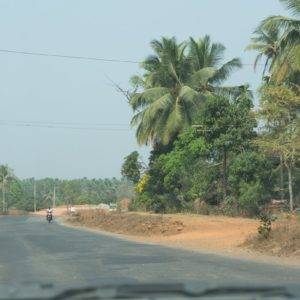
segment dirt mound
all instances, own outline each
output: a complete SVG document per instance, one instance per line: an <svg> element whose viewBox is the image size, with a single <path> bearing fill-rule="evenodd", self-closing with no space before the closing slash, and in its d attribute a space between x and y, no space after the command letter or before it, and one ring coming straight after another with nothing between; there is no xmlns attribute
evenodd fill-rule
<svg viewBox="0 0 300 300"><path fill-rule="evenodd" d="M250 249L264 253L267 253L278 256L289 256L291 255L296 256L300 256L300 225L299 221L295 220L285 220L274 224L274 226L268 238L265 238L257 234L250 237L245 242L242 246L246 246Z"/></svg>
<svg viewBox="0 0 300 300"><path fill-rule="evenodd" d="M185 227L182 221L178 220L174 220L170 217L161 215L144 215L136 213L106 213L102 211L91 210L89 211L79 211L71 220L72 223L77 223L91 227L95 227L112 232L140 236L151 236L156 235L169 236L183 232Z"/></svg>

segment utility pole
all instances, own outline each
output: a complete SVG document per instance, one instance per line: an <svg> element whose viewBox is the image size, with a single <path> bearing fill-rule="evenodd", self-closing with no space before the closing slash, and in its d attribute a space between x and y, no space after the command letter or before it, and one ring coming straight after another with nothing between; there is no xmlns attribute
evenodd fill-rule
<svg viewBox="0 0 300 300"><path fill-rule="evenodd" d="M2 210L4 214L6 210L5 192L4 187L4 176L2 173Z"/></svg>
<svg viewBox="0 0 300 300"><path fill-rule="evenodd" d="M2 171L2 210L4 214L6 211L6 207L5 192L5 178L3 170Z"/></svg>
<svg viewBox="0 0 300 300"><path fill-rule="evenodd" d="M53 207L55 207L56 203L56 188L54 184L53 195Z"/></svg>
<svg viewBox="0 0 300 300"><path fill-rule="evenodd" d="M33 181L34 179L33 186L33 204L34 212L36 212L36 182L34 177Z"/></svg>

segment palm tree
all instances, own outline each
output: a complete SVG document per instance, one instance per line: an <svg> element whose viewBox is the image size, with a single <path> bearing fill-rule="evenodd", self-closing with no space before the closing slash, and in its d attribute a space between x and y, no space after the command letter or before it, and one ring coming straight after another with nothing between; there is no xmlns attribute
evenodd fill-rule
<svg viewBox="0 0 300 300"><path fill-rule="evenodd" d="M191 80L191 84L193 88L200 92L215 92L219 91L222 83L228 79L233 71L242 67L240 59L235 58L223 64L220 63L223 59L226 48L222 44L218 43L211 43L210 37L207 35L197 41L190 37L189 44L189 51L188 56L191 66L192 73Z"/></svg>
<svg viewBox="0 0 300 300"><path fill-rule="evenodd" d="M271 16L263 20L255 32L260 38L261 32L269 34L274 34L274 38L277 35L278 40L276 44L276 55L270 57L270 53L267 51L263 53L260 48L254 49L257 50L264 55L268 59L272 58L272 62L270 70L271 79L278 83L287 80L297 84L299 84L300 61L300 21L298 17L300 16L300 4L299 0L280 0L292 13L296 18L281 16ZM272 44L271 40L268 44Z"/></svg>
<svg viewBox="0 0 300 300"><path fill-rule="evenodd" d="M135 114L131 121L132 126L137 126L136 136L139 144L153 144L166 145L174 139L182 129L191 124L194 116L200 106L203 102L207 93L214 91L214 84L217 89L224 80L226 80L233 69L241 67L240 61L235 59L223 65L219 65L225 50L223 45L215 43L211 44L208 36L198 40L190 39L188 43L177 43L176 38L162 38L161 41L155 40L151 42L151 46L155 54L147 58L142 64L145 73L141 76L134 76L131 81L141 91L133 93L130 100L130 104L134 110Z"/></svg>
<svg viewBox="0 0 300 300"><path fill-rule="evenodd" d="M256 70L257 65L264 56L265 60L263 72L263 78L265 75L266 71L271 72L275 62L279 54L280 45L279 38L279 33L278 29L267 29L257 28L254 33L257 35L251 38L252 43L247 46L246 50L254 50L258 51L258 55L256 57L254 64L254 69Z"/></svg>
<svg viewBox="0 0 300 300"><path fill-rule="evenodd" d="M138 82L143 91L134 93L130 99L130 103L135 113L131 123L133 126L137 126L137 130L136 134L138 142L141 144L155 143L162 144L168 144L172 139L183 127L191 122L192 116L195 108L201 101L198 93L187 85L190 72L190 65L185 54L186 44L182 43L178 44L175 38L162 38L161 41L155 40L151 42L151 46L155 54L147 58L142 64L145 73L141 76L132 78L134 82Z"/></svg>
<svg viewBox="0 0 300 300"><path fill-rule="evenodd" d="M282 30L281 45L284 50L291 47L298 46L300 41L300 20L296 17L300 16L300 0L280 0L287 8L296 18L282 16L271 16L263 20L259 27L274 30Z"/></svg>
<svg viewBox="0 0 300 300"><path fill-rule="evenodd" d="M8 185L12 182L11 181L15 179L15 175L14 177L12 170L9 167L5 165L1 165L0 168L0 180L2 191L2 210L4 214L7 210L6 199L6 188L10 186Z"/></svg>

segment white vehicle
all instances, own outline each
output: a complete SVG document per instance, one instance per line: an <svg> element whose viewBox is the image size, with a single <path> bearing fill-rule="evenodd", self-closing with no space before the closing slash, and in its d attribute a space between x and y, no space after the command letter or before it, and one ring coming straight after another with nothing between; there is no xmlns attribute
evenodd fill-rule
<svg viewBox="0 0 300 300"><path fill-rule="evenodd" d="M100 203L97 208L100 210L107 211L111 210L110 209L110 206L108 204Z"/></svg>
<svg viewBox="0 0 300 300"><path fill-rule="evenodd" d="M110 203L109 206L109 211L116 211L117 209L117 204L113 203Z"/></svg>

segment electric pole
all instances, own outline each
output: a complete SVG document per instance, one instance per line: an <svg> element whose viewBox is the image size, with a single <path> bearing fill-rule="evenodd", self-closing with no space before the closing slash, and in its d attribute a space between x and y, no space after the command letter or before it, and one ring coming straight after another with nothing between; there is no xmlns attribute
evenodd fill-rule
<svg viewBox="0 0 300 300"><path fill-rule="evenodd" d="M34 212L36 212L36 182L34 177L33 181L34 179L33 186L33 204Z"/></svg>
<svg viewBox="0 0 300 300"><path fill-rule="evenodd" d="M55 207L56 203L56 188L54 184L53 195L53 207Z"/></svg>
<svg viewBox="0 0 300 300"><path fill-rule="evenodd" d="M4 190L5 183L4 180L4 174L2 174L2 210L4 214L6 210L5 192L5 188Z"/></svg>
<svg viewBox="0 0 300 300"><path fill-rule="evenodd" d="M2 210L4 214L6 212L6 208L5 193L5 178L3 170L2 171Z"/></svg>

